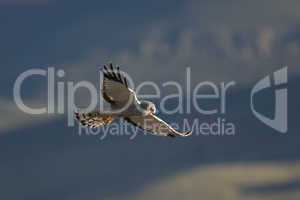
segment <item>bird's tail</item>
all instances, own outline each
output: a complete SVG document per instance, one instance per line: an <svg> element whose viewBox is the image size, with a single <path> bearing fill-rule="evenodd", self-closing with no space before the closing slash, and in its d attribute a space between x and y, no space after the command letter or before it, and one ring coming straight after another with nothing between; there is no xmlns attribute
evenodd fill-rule
<svg viewBox="0 0 300 200"><path fill-rule="evenodd" d="M110 124L115 118L115 116L105 113L104 114L97 111L93 111L95 112L85 113L83 113L75 112L75 117L81 125L86 126L93 128L101 127Z"/></svg>

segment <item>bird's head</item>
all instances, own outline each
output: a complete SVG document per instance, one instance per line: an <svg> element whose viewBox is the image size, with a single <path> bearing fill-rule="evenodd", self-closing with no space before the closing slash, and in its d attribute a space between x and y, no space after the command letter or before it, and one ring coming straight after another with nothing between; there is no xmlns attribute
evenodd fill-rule
<svg viewBox="0 0 300 200"><path fill-rule="evenodd" d="M154 114L156 113L156 109L155 104L149 101L141 101L140 106L142 109L148 113Z"/></svg>

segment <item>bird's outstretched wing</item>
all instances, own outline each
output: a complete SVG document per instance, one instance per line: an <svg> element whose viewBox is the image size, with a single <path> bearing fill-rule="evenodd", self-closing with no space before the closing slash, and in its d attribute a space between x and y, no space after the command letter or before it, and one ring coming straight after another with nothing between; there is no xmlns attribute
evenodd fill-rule
<svg viewBox="0 0 300 200"><path fill-rule="evenodd" d="M128 122L142 129L150 132L153 134L163 136L168 136L172 137L179 136L187 136L191 135L191 131L185 132L179 132L173 128L167 123L158 117L152 114L145 116L135 116L125 117L124 119Z"/></svg>
<svg viewBox="0 0 300 200"><path fill-rule="evenodd" d="M85 126L93 128L101 127L105 125L110 124L114 119L113 115L101 113L97 111L93 111L95 112L85 113L81 113L75 112L75 117L79 122L82 126Z"/></svg>
<svg viewBox="0 0 300 200"><path fill-rule="evenodd" d="M136 98L134 91L129 88L128 86L128 82L125 76L124 77L117 66L116 70L110 62L109 67L106 65L104 65L103 72L104 78L102 84L102 94L104 99L111 104L116 107L122 108L123 107L127 105Z"/></svg>

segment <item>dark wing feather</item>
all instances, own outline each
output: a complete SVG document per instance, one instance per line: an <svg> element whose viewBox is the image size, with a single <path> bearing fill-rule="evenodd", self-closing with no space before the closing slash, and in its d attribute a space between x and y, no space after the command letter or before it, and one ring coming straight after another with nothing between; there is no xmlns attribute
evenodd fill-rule
<svg viewBox="0 0 300 200"><path fill-rule="evenodd" d="M130 101L132 100L131 97L135 95L133 91L128 87L127 79L126 78L120 71L119 67L118 66L116 70L113 65L110 63L108 66L104 65L102 72L103 72L104 78L103 82L102 83L102 94L104 99L111 104L121 107L125 105Z"/></svg>

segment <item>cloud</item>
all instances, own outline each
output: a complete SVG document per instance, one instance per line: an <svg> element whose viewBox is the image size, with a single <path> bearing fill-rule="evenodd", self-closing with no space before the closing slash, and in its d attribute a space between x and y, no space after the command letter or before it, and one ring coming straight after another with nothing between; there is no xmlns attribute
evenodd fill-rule
<svg viewBox="0 0 300 200"><path fill-rule="evenodd" d="M98 86L99 82L98 72L100 64L110 61L121 66L121 69L129 73L137 84L143 81L153 81L159 84L168 81L177 81L185 85L185 67L191 67L192 73L192 85L204 81L222 82L237 81L237 86L250 87L258 80L268 74L287 65L289 69L290 75L299 75L300 70L296 66L299 62L300 42L298 25L297 23L300 18L300 14L296 8L300 6L300 2L294 1L288 1L284 4L277 0L272 3L272 8L271 12L265 12L269 5L268 1L251 1L246 4L236 1L219 3L204 1L191 1L178 13L171 15L163 15L148 23L140 25L130 24L126 30L115 30L119 25L113 25L113 30L106 31L101 24L107 24L102 15L92 15L84 16L79 20L65 26L56 32L53 41L59 49L57 54L71 51L76 47L80 48L78 57L58 62L55 68L63 68L66 72L66 76L62 81L71 81L88 80ZM111 39L107 33L115 34ZM106 32L104 36L100 34Z"/></svg>
<svg viewBox="0 0 300 200"><path fill-rule="evenodd" d="M33 115L27 114L23 112L17 107L15 103L6 99L0 99L0 111L2 118L1 116L0 127L0 135L5 133L9 131L17 130L22 128L31 126L44 122L54 119L56 117L53 115L49 115L45 114L41 115ZM41 105L41 102L36 100L34 101L32 100L26 103L31 106L37 106Z"/></svg>
<svg viewBox="0 0 300 200"><path fill-rule="evenodd" d="M141 28L137 38L135 34L126 34L127 39L131 41L132 37L136 37L133 44L134 48L121 45L113 51L105 46L85 49L84 57L79 60L66 62L65 64L74 66L74 70L87 66L93 67L102 62L110 61L119 64L133 76L136 81L151 80L159 82L170 80L184 81L185 67L192 67L192 78L194 83L207 80L216 82L233 80L244 86L251 84L263 76L287 65L292 73L299 74L299 70L294 66L300 61L295 56L300 48L300 43L296 40L287 42L284 38L297 27L296 19L300 18L297 10L292 8L300 3L291 1L282 7L280 1L275 1L272 12L266 16L264 9L268 6L265 0L262 5L256 1L245 5L239 2L225 3L209 3L205 1L198 3L192 3L185 7L182 12L174 17L165 16L156 21ZM84 29L89 23L89 30L97 29L96 23L99 18L93 17L94 27L89 17L69 27L71 31ZM60 38L69 36L67 28L63 33L59 33ZM82 39L91 37L82 32ZM256 15L252 16L255 9Z"/></svg>
<svg viewBox="0 0 300 200"><path fill-rule="evenodd" d="M248 164L243 164L235 163L224 165L210 165L196 168L186 172L182 172L168 177L151 184L149 184L143 189L133 196L128 195L128 199L156 199L160 198L165 199L194 199L195 196L200 196L204 199L219 199L219 198L235 200L239 199L240 200L248 199L255 200L260 199L259 195L264 195L264 199L274 199L274 196L284 199L284 198L291 199L298 198L299 194L296 184L295 185L296 190L292 188L292 183L294 183L298 183L297 172L300 167L300 162L266 163L257 163L253 162ZM256 192L242 192L251 187L258 188ZM261 194L259 188L263 188ZM265 187L267 192L263 193ZM291 190L287 189L290 185Z"/></svg>

